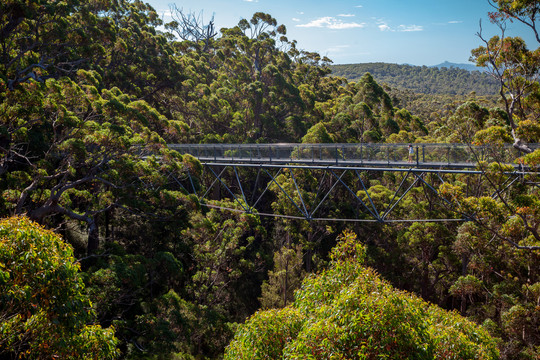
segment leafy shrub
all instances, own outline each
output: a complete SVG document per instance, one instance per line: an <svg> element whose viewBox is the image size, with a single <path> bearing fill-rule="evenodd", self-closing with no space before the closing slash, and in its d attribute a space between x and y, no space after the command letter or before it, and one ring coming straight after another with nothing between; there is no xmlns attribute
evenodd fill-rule
<svg viewBox="0 0 540 360"><path fill-rule="evenodd" d="M91 303L84 294L84 285L79 276L79 266L75 261L72 248L56 234L46 230L26 218L17 217L0 220L0 357L52 359L56 358L113 359L118 355L116 349L117 341L114 335L114 328L103 329L98 325L86 325L94 319Z"/></svg>
<svg viewBox="0 0 540 360"><path fill-rule="evenodd" d="M345 232L331 256L332 260L330 268L319 275L310 277L304 281L301 290L297 292L294 304L281 310L258 312L246 323L240 327L233 341L226 350L225 359L370 359L380 358L401 359L497 359L499 356L495 340L490 337L486 330L453 312L449 312L427 303L415 296L405 292L396 290L383 280L371 269L362 267L366 249L357 241L353 233Z"/></svg>

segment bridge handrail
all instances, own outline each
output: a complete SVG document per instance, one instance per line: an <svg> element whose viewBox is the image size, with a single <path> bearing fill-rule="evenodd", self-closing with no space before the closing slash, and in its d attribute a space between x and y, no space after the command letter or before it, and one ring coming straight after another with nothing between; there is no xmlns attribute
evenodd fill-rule
<svg viewBox="0 0 540 360"><path fill-rule="evenodd" d="M497 162L515 165L515 159L523 155L510 144L497 146L448 143L413 143L413 156L409 159L408 144L351 143L312 144L292 143L278 143L274 144L168 144L169 147L183 154L190 154L200 159L208 161L255 161L274 162L278 161L323 162L339 164L350 162L358 163L403 164L411 163L420 164L458 165L472 167L480 161ZM528 144L531 148L536 149L540 148L540 144Z"/></svg>

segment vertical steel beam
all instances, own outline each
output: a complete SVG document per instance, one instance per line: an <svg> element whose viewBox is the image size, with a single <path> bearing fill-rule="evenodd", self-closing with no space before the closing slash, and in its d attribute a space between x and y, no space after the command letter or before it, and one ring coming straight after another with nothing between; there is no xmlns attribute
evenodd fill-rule
<svg viewBox="0 0 540 360"><path fill-rule="evenodd" d="M225 188L237 203L243 208L245 212L249 212L249 211L244 205L230 189L222 180L221 177L216 174L211 167L209 167L211 172L214 174L219 181ZM222 173L219 175L222 175L223 171Z"/></svg>
<svg viewBox="0 0 540 360"><path fill-rule="evenodd" d="M291 177L293 181L297 191L299 197L305 212L304 212L309 220L310 216L309 213L307 209L304 201L300 190L298 186L292 170L293 169L289 169L290 171Z"/></svg>
<svg viewBox="0 0 540 360"><path fill-rule="evenodd" d="M265 170L270 177L272 177L272 179L271 179L278 187L283 193L291 202L300 212L304 217L306 219L308 219L308 214L304 213L296 203L291 197L282 187L269 173Z"/></svg>

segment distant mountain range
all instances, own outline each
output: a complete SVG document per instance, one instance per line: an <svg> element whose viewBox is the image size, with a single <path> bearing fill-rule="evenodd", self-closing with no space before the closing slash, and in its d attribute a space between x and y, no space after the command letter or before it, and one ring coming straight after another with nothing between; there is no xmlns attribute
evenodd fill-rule
<svg viewBox="0 0 540 360"><path fill-rule="evenodd" d="M477 95L494 95L498 93L498 83L485 72L481 72L473 64L456 64L447 62L438 65L430 66L423 66L403 65L384 63L367 63L336 65L330 67L333 75L344 77L352 81L357 81L368 71L378 83L387 85L394 88L410 90L416 93L433 94L466 95L474 91Z"/></svg>
<svg viewBox="0 0 540 360"><path fill-rule="evenodd" d="M486 70L485 69L481 67L477 67L477 66L473 64L453 63L446 61L440 64L436 65L429 66L431 67L442 68L444 67L449 68L456 68L463 69L469 71L478 71L482 72Z"/></svg>

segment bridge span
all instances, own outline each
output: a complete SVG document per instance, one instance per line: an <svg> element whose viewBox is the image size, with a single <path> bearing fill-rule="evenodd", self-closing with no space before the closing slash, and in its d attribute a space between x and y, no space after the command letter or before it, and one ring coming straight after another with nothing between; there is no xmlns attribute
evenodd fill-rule
<svg viewBox="0 0 540 360"><path fill-rule="evenodd" d="M169 147L183 154L190 154L199 159L202 163L269 164L301 164L309 166L385 167L389 168L406 167L448 169L475 169L480 162L496 162L510 165L519 170L519 165L514 162L522 154L510 144L499 146L476 146L468 144L411 144L413 154L409 154L409 144L393 144L359 143L357 144L169 144ZM533 144L532 148L538 148L538 144Z"/></svg>
<svg viewBox="0 0 540 360"><path fill-rule="evenodd" d="M197 158L204 166L203 179L193 179L190 174L185 190L197 194L201 202L210 207L224 208L212 201L227 198L236 204L228 210L292 219L323 221L376 222L381 223L427 221L471 221L471 214L460 213L453 202L441 195L438 187L447 182L454 182L458 176L462 183L467 183L467 192L473 195L473 187L489 187L489 196L500 197L515 184L519 183L528 172L516 161L522 154L510 145L494 146L477 146L462 144L413 144L410 151L408 144L169 144L169 147L183 154L189 154ZM439 206L441 216L430 219L415 218L398 210L401 202L413 193L417 201L427 201L434 210ZM384 174L391 174L395 186L382 202L378 193ZM497 163L501 169L497 182L492 181L478 164ZM355 205L344 210L330 208L346 201ZM272 204L278 199L289 204L277 210ZM306 181L306 174L313 181ZM422 191L422 200L417 194ZM538 148L539 144L533 144L533 148Z"/></svg>

